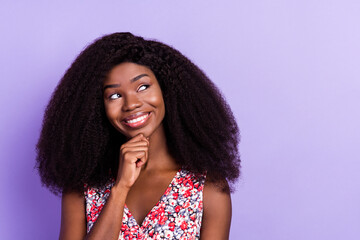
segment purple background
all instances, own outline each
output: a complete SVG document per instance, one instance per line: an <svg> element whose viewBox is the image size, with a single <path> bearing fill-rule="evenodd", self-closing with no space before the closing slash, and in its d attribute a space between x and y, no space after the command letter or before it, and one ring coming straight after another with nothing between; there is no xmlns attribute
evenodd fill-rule
<svg viewBox="0 0 360 240"><path fill-rule="evenodd" d="M240 126L242 138L240 146L243 165L243 173L233 197L233 217L230 239L262 240L345 239L349 240L360 239L360 126L360 0L259 0L229 1L191 0L113 1L34 1L1 1L0 8L0 92L0 149L0 190L0 239L54 239L58 237L60 222L60 199L41 186L39 178L34 168L34 147L38 138L44 109L55 86L78 53L90 42L101 35L118 31L129 31L173 45L198 64L221 89L232 108Z"/></svg>

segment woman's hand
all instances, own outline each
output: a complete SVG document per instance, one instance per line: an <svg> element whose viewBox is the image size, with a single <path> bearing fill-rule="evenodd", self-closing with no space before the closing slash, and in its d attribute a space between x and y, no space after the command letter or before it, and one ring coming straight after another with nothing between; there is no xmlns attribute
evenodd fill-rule
<svg viewBox="0 0 360 240"><path fill-rule="evenodd" d="M120 149L119 160L119 167L116 182L112 189L109 197L97 220L88 235L84 238L88 240L99 239L118 239L122 224L123 212L128 192L139 176L142 167L146 162L148 158L148 152L149 142L143 134L139 134L122 145Z"/></svg>
<svg viewBox="0 0 360 240"><path fill-rule="evenodd" d="M115 185L130 189L131 187L139 176L142 167L146 162L148 158L148 154L149 142L147 138L142 134L138 134L127 142L122 145L120 149L119 160L119 165L117 177Z"/></svg>

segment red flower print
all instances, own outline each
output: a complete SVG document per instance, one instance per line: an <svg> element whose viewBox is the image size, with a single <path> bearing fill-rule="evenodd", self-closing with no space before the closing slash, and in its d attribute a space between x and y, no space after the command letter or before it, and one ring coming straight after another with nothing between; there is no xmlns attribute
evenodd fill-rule
<svg viewBox="0 0 360 240"><path fill-rule="evenodd" d="M122 224L121 230L124 231L128 229L128 226L126 224Z"/></svg>
<svg viewBox="0 0 360 240"><path fill-rule="evenodd" d="M151 229L149 233L149 236L152 237L153 237L154 233L154 229Z"/></svg>
<svg viewBox="0 0 360 240"><path fill-rule="evenodd" d="M184 197L187 198L191 195L190 190L186 190L184 194Z"/></svg>
<svg viewBox="0 0 360 240"><path fill-rule="evenodd" d="M175 223L173 222L171 222L167 225L169 226L169 230L174 231L175 227Z"/></svg>
<svg viewBox="0 0 360 240"><path fill-rule="evenodd" d="M141 225L138 224L125 204L124 211L119 239L133 239L141 240L162 238L167 239L195 240L200 238L200 230L203 212L202 191L205 179L205 174L196 175L186 170L179 170L164 194L155 206L145 218ZM90 231L97 219L109 196L115 180L111 180L113 181L101 188L87 186L84 191L86 203L87 232Z"/></svg>
<svg viewBox="0 0 360 240"><path fill-rule="evenodd" d="M183 221L180 226L182 230L185 230L187 227L187 222L185 221Z"/></svg>
<svg viewBox="0 0 360 240"><path fill-rule="evenodd" d="M199 204L199 209L202 209L203 207L203 201L200 201Z"/></svg>
<svg viewBox="0 0 360 240"><path fill-rule="evenodd" d="M159 224L162 225L164 225L168 218L165 216L161 216L159 220Z"/></svg>
<svg viewBox="0 0 360 240"><path fill-rule="evenodd" d="M185 202L183 205L183 208L187 208L191 205L190 204L189 202Z"/></svg>
<svg viewBox="0 0 360 240"><path fill-rule="evenodd" d="M180 206L176 206L175 208L175 212L179 213L178 212L180 211L181 207Z"/></svg>
<svg viewBox="0 0 360 240"><path fill-rule="evenodd" d="M171 188L167 188L164 194L167 195L168 195L171 190Z"/></svg>

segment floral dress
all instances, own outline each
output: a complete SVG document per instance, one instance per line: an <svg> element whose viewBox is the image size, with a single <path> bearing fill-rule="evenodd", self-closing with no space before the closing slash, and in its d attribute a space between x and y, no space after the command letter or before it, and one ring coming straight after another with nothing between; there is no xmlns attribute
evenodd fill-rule
<svg viewBox="0 0 360 240"><path fill-rule="evenodd" d="M145 218L140 227L125 204L124 208L123 221L120 234L118 239L177 239L186 240L199 239L203 210L203 188L205 179L205 175L197 175L181 168L175 176L159 201L151 210ZM110 194L114 181L101 188L85 188L87 226L88 233L97 219Z"/></svg>

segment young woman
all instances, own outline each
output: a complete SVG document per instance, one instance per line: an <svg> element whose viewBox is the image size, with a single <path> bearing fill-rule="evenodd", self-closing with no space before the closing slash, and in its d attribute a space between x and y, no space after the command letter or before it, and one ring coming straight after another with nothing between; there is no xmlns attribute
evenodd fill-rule
<svg viewBox="0 0 360 240"><path fill-rule="evenodd" d="M160 42L147 40L128 33L115 33L98 39L82 52L67 71L55 91L44 115L43 126L37 148L37 164L42 181L55 194L62 194L62 206L60 239L228 239L231 217L231 206L230 191L232 185L239 175L240 160L238 150L239 132L231 110L215 86L200 69L178 51Z"/></svg>

